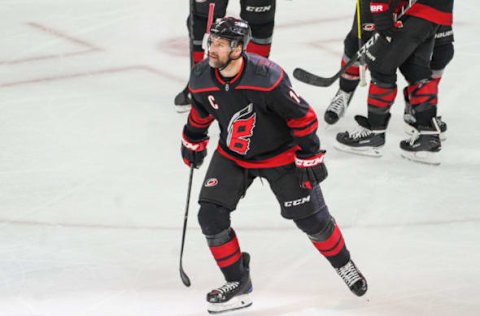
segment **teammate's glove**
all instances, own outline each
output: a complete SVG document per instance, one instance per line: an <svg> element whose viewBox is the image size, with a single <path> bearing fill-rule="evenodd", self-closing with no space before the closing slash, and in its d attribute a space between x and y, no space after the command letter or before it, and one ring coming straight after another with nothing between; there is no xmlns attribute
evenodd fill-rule
<svg viewBox="0 0 480 316"><path fill-rule="evenodd" d="M391 42L392 36L395 30L395 29L404 27L401 21L394 21L393 11L389 4L381 1L379 3L370 3L370 10L372 14L373 21L375 25L375 30L385 39L389 42Z"/></svg>
<svg viewBox="0 0 480 316"><path fill-rule="evenodd" d="M297 153L295 160L297 176L299 180L299 183L302 188L311 188L321 182L327 178L328 174L324 161L325 150L321 150L320 152L313 156L309 155L304 155Z"/></svg>
<svg viewBox="0 0 480 316"><path fill-rule="evenodd" d="M185 164L190 167L199 168L203 162L204 159L207 154L207 145L209 140L208 136L198 140L192 140L187 137L184 132L182 136L182 140L181 151L182 157Z"/></svg>

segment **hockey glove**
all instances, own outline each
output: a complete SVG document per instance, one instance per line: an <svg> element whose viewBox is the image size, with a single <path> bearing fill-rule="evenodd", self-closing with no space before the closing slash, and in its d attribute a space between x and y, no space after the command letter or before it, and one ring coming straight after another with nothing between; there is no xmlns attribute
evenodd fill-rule
<svg viewBox="0 0 480 316"><path fill-rule="evenodd" d="M313 156L309 155L308 156L297 153L295 160L297 176L299 180L299 183L302 188L307 188L312 189L316 185L320 183L327 178L328 174L324 161L325 150L321 150L320 152Z"/></svg>
<svg viewBox="0 0 480 316"><path fill-rule="evenodd" d="M370 4L370 10L372 14L373 21L375 25L375 29L383 38L389 42L391 42L393 34L396 29L404 27L401 21L394 21L393 7L392 9L388 2L382 1L378 1L380 2Z"/></svg>
<svg viewBox="0 0 480 316"><path fill-rule="evenodd" d="M182 140L181 151L182 157L185 164L190 167L199 168L203 162L204 159L207 154L207 145L209 140L208 136L198 140L192 140L187 137L184 132L182 136Z"/></svg>

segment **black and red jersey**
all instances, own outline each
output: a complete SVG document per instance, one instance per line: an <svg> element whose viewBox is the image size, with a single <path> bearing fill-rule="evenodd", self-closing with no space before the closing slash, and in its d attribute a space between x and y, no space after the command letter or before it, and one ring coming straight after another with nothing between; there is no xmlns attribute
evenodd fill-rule
<svg viewBox="0 0 480 316"><path fill-rule="evenodd" d="M239 74L227 81L222 78L218 70L210 67L207 59L199 63L192 69L189 86L192 97L192 108L185 129L188 134L198 138L206 137L209 126L215 120L219 123L220 137L217 151L224 156L234 161L239 165L246 168L268 168L294 163L295 152L299 150L304 154L316 154L319 149L319 140L316 132L318 124L316 114L306 101L292 89L289 78L282 68L270 60L253 54L244 54L243 59L243 64Z"/></svg>
<svg viewBox="0 0 480 316"><path fill-rule="evenodd" d="M451 26L453 23L453 8L454 0L418 0L406 13L406 15L414 16L420 18L427 20L440 25Z"/></svg>
<svg viewBox="0 0 480 316"><path fill-rule="evenodd" d="M409 10L404 14L424 19L440 25L451 26L453 22L453 8L454 0L417 0ZM381 14L390 10L388 9L397 10L409 3L405 0L370 0L370 9L373 14Z"/></svg>

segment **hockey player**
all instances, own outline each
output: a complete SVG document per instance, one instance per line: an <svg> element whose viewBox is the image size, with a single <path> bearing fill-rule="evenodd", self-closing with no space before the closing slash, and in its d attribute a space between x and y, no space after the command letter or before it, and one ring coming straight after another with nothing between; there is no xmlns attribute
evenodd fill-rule
<svg viewBox="0 0 480 316"><path fill-rule="evenodd" d="M189 87L192 97L192 107L183 132L181 151L184 162L191 167L199 168L206 155L208 128L215 119L220 127L220 142L213 155L200 193L198 219L212 254L225 278L226 284L207 293L208 311L213 313L247 307L252 303L249 294L252 290L249 265L250 255L241 251L236 233L231 226L230 215L255 178L260 177L267 180L280 205L282 216L293 221L308 237L321 254L327 259L355 295L362 296L367 290L367 282L351 259L339 227L327 209L319 184L328 176L324 161L325 151L321 150L319 139L316 133L318 123L315 112L292 88L288 76L281 67L267 59L255 54L244 53L249 41L250 29L246 21L227 16L213 24L208 42L208 59L197 64L192 70Z"/></svg>
<svg viewBox="0 0 480 316"><path fill-rule="evenodd" d="M252 32L252 36L251 40L246 48L247 52L254 53L264 57L268 58L270 53L273 34L276 5L276 0L240 0L240 4L241 8L240 17L248 22L251 27ZM210 3L215 3L214 20L225 16L228 3L228 0L213 0L195 1L191 0L192 11L187 20L187 24L189 32L190 43L191 65L195 64L203 60L204 56L204 51L202 45L203 39L206 29ZM185 112L189 110L191 102L187 87L177 95L174 101L177 112Z"/></svg>
<svg viewBox="0 0 480 316"><path fill-rule="evenodd" d="M335 124L344 114L352 100L353 95L359 83L360 75L360 64L357 62L352 66L340 77L339 84L339 88L326 110L324 116L324 120L329 124ZM444 70L453 57L454 50L453 45L454 40L452 27L441 25L437 31L430 67L432 70L432 77L438 85ZM359 48L358 41L358 35L357 12L355 12L352 28L344 40L344 53L341 62L342 67L353 57ZM356 0L361 2L361 19L361 33L362 43L368 41L375 31L375 27L369 6L370 0ZM410 126L414 120L408 99L407 86L403 91L406 104L404 117L406 124L406 130L410 135L412 132ZM440 126L442 130L442 135L446 130L446 124L440 120Z"/></svg>
<svg viewBox="0 0 480 316"><path fill-rule="evenodd" d="M436 34L440 25L451 26L452 22L453 0L418 0L407 12L402 21L394 22L394 14L397 1L387 0L371 0L370 10L375 24L375 28L379 35L375 44L366 52L366 58L371 74L371 82L369 87L368 106L368 117L356 116L355 119L360 126L359 130L337 134L335 147L341 150L367 155L378 156L382 155L382 148L385 143L385 133L390 117L390 108L394 101L397 93L396 80L396 71L398 67L409 84L407 88L409 102L411 106L415 121L413 125L415 132L410 139L402 141L400 145L402 156L414 161L432 164L440 164L438 155L441 149L439 120L436 106L437 102L438 84L432 77L430 66L431 58Z"/></svg>

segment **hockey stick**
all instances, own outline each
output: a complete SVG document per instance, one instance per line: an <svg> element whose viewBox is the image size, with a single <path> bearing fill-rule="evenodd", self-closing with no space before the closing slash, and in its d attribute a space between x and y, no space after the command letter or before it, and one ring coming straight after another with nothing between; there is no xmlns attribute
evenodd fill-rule
<svg viewBox="0 0 480 316"><path fill-rule="evenodd" d="M193 163L190 169L190 170L188 186L186 204L184 219L182 236L181 245L180 257L179 270L181 279L184 285L188 287L191 285L190 279L189 278L185 272L183 268L182 260L183 258L184 244L185 244L186 232L188 217L189 207L192 184L194 169Z"/></svg>
<svg viewBox="0 0 480 316"><path fill-rule="evenodd" d="M361 0L357 0L356 3L357 3L356 7L357 15L357 28L358 48L360 49L362 46L362 34L361 13L361 3L360 5ZM365 56L362 56L359 61L360 62L359 69L359 74L360 80L359 85L362 87L366 86L366 67Z"/></svg>
<svg viewBox="0 0 480 316"><path fill-rule="evenodd" d="M188 93L189 95L188 82L186 86L182 91L176 95L174 99L174 103L177 107L177 112L181 113L189 111L188 106L191 101L189 100ZM194 0L189 0L189 8L188 27L189 33L190 65L190 70L194 65L193 56L192 51L193 53L194 30L193 21Z"/></svg>
<svg viewBox="0 0 480 316"><path fill-rule="evenodd" d="M337 73L330 77L324 77L313 74L301 68L294 69L293 76L298 80L311 85L323 87L327 87L334 83L341 75L359 59L363 56L370 47L375 44L378 39L380 35L376 32L356 53L354 57L349 60ZM413 6L417 0L409 0L408 4L402 8L396 19L397 20L403 16L407 10Z"/></svg>
<svg viewBox="0 0 480 316"><path fill-rule="evenodd" d="M204 50L204 58L205 60L208 56L207 48L208 44L208 38L210 34L211 25L213 24L214 15L215 3L210 3L209 6L209 10L207 24L206 32L205 32L202 43L202 47Z"/></svg>
<svg viewBox="0 0 480 316"><path fill-rule="evenodd" d="M189 106L191 101L188 97L189 91L188 82L186 86L175 98L174 103L177 107L177 112L181 113L189 111ZM202 43L202 47L204 50L204 60L207 56L206 46L211 26L213 22L214 15L215 3L210 3L209 8L207 24L206 31L203 38ZM189 21L190 49L190 65L192 69L194 65L193 55L192 53L193 51L194 32L193 19L193 12L194 0L190 0L190 10Z"/></svg>

